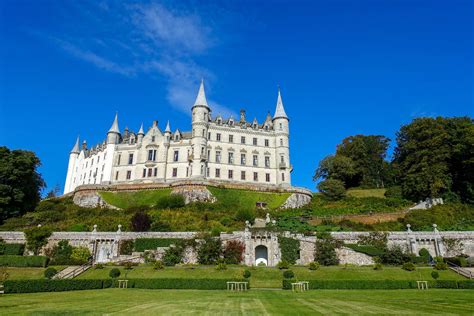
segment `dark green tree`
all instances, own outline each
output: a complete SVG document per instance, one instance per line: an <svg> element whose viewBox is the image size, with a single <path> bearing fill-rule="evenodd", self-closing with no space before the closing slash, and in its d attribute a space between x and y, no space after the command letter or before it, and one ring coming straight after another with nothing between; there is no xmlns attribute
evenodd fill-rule
<svg viewBox="0 0 474 316"><path fill-rule="evenodd" d="M398 180L401 186L404 197L415 201L429 197L445 196L451 199L460 199L465 202L474 203L474 127L473 120L468 117L448 118L438 117L436 118L417 118L409 124L402 126L397 135L397 143L394 153L393 167L397 170Z"/></svg>
<svg viewBox="0 0 474 316"><path fill-rule="evenodd" d="M335 265L339 264L339 260L336 251L336 249L341 247L341 242L336 240L328 233L326 233L317 235L316 246L315 257L315 261L324 266Z"/></svg>
<svg viewBox="0 0 474 316"><path fill-rule="evenodd" d="M345 195L346 194L346 190L343 182L339 180L333 179L328 179L323 181L318 184L318 190L322 193L324 197L330 200L338 200L342 199Z"/></svg>
<svg viewBox="0 0 474 316"><path fill-rule="evenodd" d="M0 223L9 218L22 215L28 211L33 211L40 200L40 196L41 190L45 187L45 183L37 170L40 165L40 160L33 152L22 150L11 150L6 147L0 147Z"/></svg>
<svg viewBox="0 0 474 316"><path fill-rule="evenodd" d="M319 179L334 179L339 180L345 182L351 182L353 177L356 175L355 167L354 163L352 159L341 155L329 155L320 161L319 165L314 174L313 179L315 181Z"/></svg>

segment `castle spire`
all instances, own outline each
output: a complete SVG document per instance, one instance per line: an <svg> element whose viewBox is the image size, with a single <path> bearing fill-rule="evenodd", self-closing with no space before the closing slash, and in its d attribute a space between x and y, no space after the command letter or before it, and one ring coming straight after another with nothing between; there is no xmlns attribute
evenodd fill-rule
<svg viewBox="0 0 474 316"><path fill-rule="evenodd" d="M167 124L165 130L165 134L166 132L171 133L170 124L168 119Z"/></svg>
<svg viewBox="0 0 474 316"><path fill-rule="evenodd" d="M71 151L71 153L75 153L79 154L80 153L80 149L79 147L80 141L79 136L78 136L75 144Z"/></svg>
<svg viewBox="0 0 474 316"><path fill-rule="evenodd" d="M144 123L142 123L138 132L137 135L144 135L143 124Z"/></svg>
<svg viewBox="0 0 474 316"><path fill-rule="evenodd" d="M279 87L278 90L278 95L276 107L275 113L273 119L280 118L284 118L288 119L288 118L285 112L281 96L280 89Z"/></svg>
<svg viewBox="0 0 474 316"><path fill-rule="evenodd" d="M109 133L115 133L120 134L120 132L118 124L118 113L117 111L112 125L108 132Z"/></svg>
<svg viewBox="0 0 474 316"><path fill-rule="evenodd" d="M202 78L201 82L197 97L196 98L194 105L195 106L202 106L209 107L207 101L204 88L204 82Z"/></svg>

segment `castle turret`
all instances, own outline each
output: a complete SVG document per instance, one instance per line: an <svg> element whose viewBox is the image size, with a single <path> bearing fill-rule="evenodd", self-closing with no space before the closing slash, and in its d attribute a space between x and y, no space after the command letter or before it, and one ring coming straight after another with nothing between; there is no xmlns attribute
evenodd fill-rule
<svg viewBox="0 0 474 316"><path fill-rule="evenodd" d="M192 109L192 163L191 176L194 178L205 178L207 165L207 143L209 120L211 110L208 105L204 89L204 82L201 80L199 91Z"/></svg>
<svg viewBox="0 0 474 316"><path fill-rule="evenodd" d="M64 188L64 194L68 193L72 191L74 186L75 169L77 165L78 159L80 152L80 143L79 136L78 136L69 156L69 160L67 173L66 180Z"/></svg>
<svg viewBox="0 0 474 316"><path fill-rule="evenodd" d="M142 123L139 130L137 134L138 142L141 143L145 134L144 133L143 127L143 123Z"/></svg>
<svg viewBox="0 0 474 316"><path fill-rule="evenodd" d="M276 138L276 144L275 144L277 164L278 169L277 176L277 183L283 186L289 186L291 182L290 175L292 169L290 164L289 149L289 120L284 108L281 96L280 88L278 91L277 103L276 106L275 113L272 120L273 124L274 131Z"/></svg>
<svg viewBox="0 0 474 316"><path fill-rule="evenodd" d="M107 144L118 144L120 140L120 132L118 124L118 113L116 113L113 123L107 134Z"/></svg>

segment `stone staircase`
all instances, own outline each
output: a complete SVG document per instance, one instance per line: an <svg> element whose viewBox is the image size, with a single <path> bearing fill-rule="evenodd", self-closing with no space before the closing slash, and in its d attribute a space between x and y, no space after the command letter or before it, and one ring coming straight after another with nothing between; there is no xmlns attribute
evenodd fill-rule
<svg viewBox="0 0 474 316"><path fill-rule="evenodd" d="M79 266L69 266L57 273L53 278L54 279L71 279L81 274L87 270L91 267L91 263L86 263L86 264Z"/></svg>

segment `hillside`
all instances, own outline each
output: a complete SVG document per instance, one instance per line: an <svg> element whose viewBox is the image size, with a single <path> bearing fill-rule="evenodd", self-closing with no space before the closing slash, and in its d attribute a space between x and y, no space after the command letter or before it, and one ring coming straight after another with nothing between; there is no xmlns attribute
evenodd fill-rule
<svg viewBox="0 0 474 316"><path fill-rule="evenodd" d="M330 230L404 230L404 220L395 221L371 225L358 224L350 221L336 222L331 220L331 216L354 214L380 214L393 212L405 209L413 204L405 200L383 197L383 190L350 190L347 197L338 201L329 201L319 194L315 194L311 203L302 209L288 210L280 210L279 208L289 195L288 193L268 193L210 187L208 188L217 199L216 203L193 203L185 206L183 201L172 196L169 189L149 190L130 192L99 192L107 203L122 209L95 208L91 209L79 207L73 203L71 197L43 200L35 210L20 217L10 219L0 226L0 230L20 230L40 224L57 231L91 231L94 224L98 225L98 231L115 231L120 223L125 231L131 231L131 218L138 211L144 211L151 217L151 231L210 231L215 234L224 231L242 230L246 220L252 221L256 217L264 217L267 212L277 219L279 229L308 232ZM474 229L474 207L462 204L452 204L436 207L430 210L409 212L406 219L417 230L431 230L431 223L437 223L440 229ZM255 202L267 202L267 209L256 209ZM315 224L314 218L325 218Z"/></svg>

